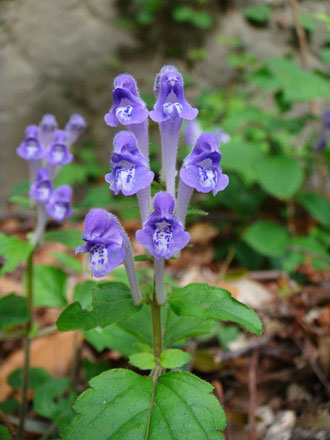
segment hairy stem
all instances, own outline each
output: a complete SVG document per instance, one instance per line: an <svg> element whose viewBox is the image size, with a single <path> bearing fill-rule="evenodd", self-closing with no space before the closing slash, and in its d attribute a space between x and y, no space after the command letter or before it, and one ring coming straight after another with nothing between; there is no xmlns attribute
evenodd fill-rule
<svg viewBox="0 0 330 440"><path fill-rule="evenodd" d="M143 225L147 217L149 216L150 212L151 193L150 186L137 192L137 197L139 205L142 225Z"/></svg>
<svg viewBox="0 0 330 440"><path fill-rule="evenodd" d="M24 356L22 390L22 402L20 410L20 420L18 434L18 439L23 440L24 438L24 428L27 404L27 397L29 380L30 366L30 332L32 327L33 321L32 313L33 311L33 262L34 253L35 249L33 249L29 255L27 260L26 273L26 289L27 305L29 313L29 319L26 325L26 334L24 338Z"/></svg>
<svg viewBox="0 0 330 440"><path fill-rule="evenodd" d="M153 339L153 347L154 353L156 360L156 366L155 370L159 370L160 362L160 355L162 351L162 339L161 316L161 306L157 303L156 292L154 288L152 305L151 306L152 319Z"/></svg>
<svg viewBox="0 0 330 440"><path fill-rule="evenodd" d="M157 303L160 305L164 304L165 302L166 297L164 287L164 258L159 259L161 260L154 259L155 279L155 292Z"/></svg>

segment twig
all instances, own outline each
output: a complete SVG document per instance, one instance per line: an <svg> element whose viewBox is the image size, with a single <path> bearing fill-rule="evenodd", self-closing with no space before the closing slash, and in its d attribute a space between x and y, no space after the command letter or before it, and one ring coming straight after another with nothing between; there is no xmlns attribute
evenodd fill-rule
<svg viewBox="0 0 330 440"><path fill-rule="evenodd" d="M10 434L13 438L13 439L17 440L18 438L16 434L16 432L12 424L4 412L0 409L0 419L2 423L6 426Z"/></svg>
<svg viewBox="0 0 330 440"><path fill-rule="evenodd" d="M258 350L256 349L253 353L250 363L249 372L249 422L250 440L256 440L257 438L255 418L255 412L257 404L257 379L258 357Z"/></svg>

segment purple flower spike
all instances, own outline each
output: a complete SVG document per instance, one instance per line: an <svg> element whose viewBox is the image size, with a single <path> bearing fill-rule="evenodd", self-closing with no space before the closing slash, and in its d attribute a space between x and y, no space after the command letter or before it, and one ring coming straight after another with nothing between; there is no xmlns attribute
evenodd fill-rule
<svg viewBox="0 0 330 440"><path fill-rule="evenodd" d="M46 147L53 142L55 133L57 129L57 122L54 116L50 114L45 114L42 118L39 125L39 133L40 141L44 147Z"/></svg>
<svg viewBox="0 0 330 440"><path fill-rule="evenodd" d="M133 124L140 124L148 118L148 111L144 102L139 96L135 80L131 75L125 74L121 74L114 80L113 100L113 104L109 111L104 118L108 126L117 127L120 123L126 126Z"/></svg>
<svg viewBox="0 0 330 440"><path fill-rule="evenodd" d="M71 203L72 191L71 187L67 185L62 185L53 191L51 195L48 203L46 206L46 210L51 217L56 221L60 222L72 215Z"/></svg>
<svg viewBox="0 0 330 440"><path fill-rule="evenodd" d="M183 119L191 120L195 119L198 113L198 109L192 107L186 100L184 94L183 80L181 75L175 67L170 65L166 65L161 70L159 74L157 75L154 88L157 100L153 111L149 112L150 116L154 121L159 123L167 120L173 117L179 117Z"/></svg>
<svg viewBox="0 0 330 440"><path fill-rule="evenodd" d="M16 150L17 154L24 159L30 161L37 161L43 157L43 152L41 144L38 138L38 127L35 125L29 125L25 131L25 136L24 140L21 144Z"/></svg>
<svg viewBox="0 0 330 440"><path fill-rule="evenodd" d="M50 178L48 170L44 168L40 168L37 173L37 178L35 182L31 186L29 193L30 197L43 204L48 203L50 197L53 190L53 186Z"/></svg>
<svg viewBox="0 0 330 440"><path fill-rule="evenodd" d="M90 264L92 275L98 278L105 276L121 264L123 263L125 256L125 250L123 246L123 234L122 229L117 219L106 211L102 209L92 209L87 215L85 221L83 239L87 244L76 247L76 253L80 252L85 253L90 252Z"/></svg>
<svg viewBox="0 0 330 440"><path fill-rule="evenodd" d="M69 147L74 143L84 130L86 126L86 124L84 119L81 115L77 114L72 114L68 122L65 127L65 130L67 134L67 143Z"/></svg>
<svg viewBox="0 0 330 440"><path fill-rule="evenodd" d="M164 192L159 192L154 199L154 211L147 219L143 226L143 229L136 232L137 241L143 246L148 249L151 254L158 260L164 258L169 259L178 251L185 247L188 243L190 239L190 234L183 230L183 225L174 214L175 202L172 196L168 193Z"/></svg>
<svg viewBox="0 0 330 440"><path fill-rule="evenodd" d="M184 183L200 192L206 193L212 191L214 196L218 192L225 189L229 183L229 179L227 175L223 174L219 164L221 157L218 146L218 140L217 136L209 132L204 132L198 139L191 153L185 159L180 172L180 178Z"/></svg>
<svg viewBox="0 0 330 440"><path fill-rule="evenodd" d="M147 159L141 155L135 136L131 133L126 131L122 131L117 134L114 139L114 149L110 160L112 172L105 175L105 179L110 185L110 189L117 195L121 191L125 196L129 196L137 193L137 192L150 186L154 178L154 173L150 171Z"/></svg>
<svg viewBox="0 0 330 440"><path fill-rule="evenodd" d="M47 162L54 166L61 166L69 163L73 160L73 155L69 151L67 141L67 133L63 130L57 130L55 134L54 141L49 147L46 152L44 158Z"/></svg>

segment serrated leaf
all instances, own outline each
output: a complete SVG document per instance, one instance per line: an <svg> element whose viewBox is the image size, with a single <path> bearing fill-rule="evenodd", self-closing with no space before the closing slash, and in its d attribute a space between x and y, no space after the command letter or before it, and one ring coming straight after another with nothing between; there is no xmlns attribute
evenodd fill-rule
<svg viewBox="0 0 330 440"><path fill-rule="evenodd" d="M139 307L134 306L131 293L128 287L124 284L115 282L111 283L109 282L92 287L92 310L88 311L83 309L80 303L76 302L70 305L62 312L57 321L57 326L60 331L68 331L78 329L87 331L97 327L105 327L118 321L124 320L139 311Z"/></svg>
<svg viewBox="0 0 330 440"><path fill-rule="evenodd" d="M172 369L180 367L189 362L191 358L191 354L179 349L166 349L161 353L160 358L160 362L161 366L168 369Z"/></svg>
<svg viewBox="0 0 330 440"><path fill-rule="evenodd" d="M51 242L55 242L63 244L69 248L73 250L82 243L82 232L78 230L72 230L66 229L64 230L59 230L46 232L44 235L44 240L47 241Z"/></svg>
<svg viewBox="0 0 330 440"><path fill-rule="evenodd" d="M4 265L0 268L0 276L6 273L10 273L17 267L20 262L25 261L32 250L32 246L29 242L21 241L18 237L14 236L9 236L0 232L0 256L5 259Z"/></svg>
<svg viewBox="0 0 330 440"><path fill-rule="evenodd" d="M40 306L55 307L62 308L67 304L66 293L67 276L64 271L56 267L40 265L34 268L34 304Z"/></svg>
<svg viewBox="0 0 330 440"><path fill-rule="evenodd" d="M29 382L28 389L35 389L42 384L49 380L51 377L47 371L41 368L31 368L29 375ZM23 369L19 369L12 372L8 377L7 381L10 386L15 389L21 389L23 381Z"/></svg>
<svg viewBox="0 0 330 440"><path fill-rule="evenodd" d="M20 296L14 294L10 294L0 298L0 331L7 326L19 325L24 323L29 319L29 314L26 299Z"/></svg>
<svg viewBox="0 0 330 440"><path fill-rule="evenodd" d="M204 321L209 319L234 322L242 326L253 333L261 334L263 329L262 323L254 311L244 304L234 299L229 292L223 289L199 283L193 283L181 288L174 288L170 300L170 304L177 315L193 317Z"/></svg>
<svg viewBox="0 0 330 440"><path fill-rule="evenodd" d="M248 227L243 236L243 239L252 249L261 254L270 257L277 257L283 255L289 242L289 235L287 230L279 225L271 221L265 220L263 221L258 221Z"/></svg>
<svg viewBox="0 0 330 440"><path fill-rule="evenodd" d="M291 198L299 189L303 182L304 175L302 169L297 161L291 157L283 156L275 156L273 157L265 157L256 164L257 175L258 181L262 188L268 193L276 197L287 199Z"/></svg>
<svg viewBox="0 0 330 440"><path fill-rule="evenodd" d="M330 227L330 204L328 200L323 196L319 194L315 193L311 193L309 194L305 194L299 199L307 211L322 224L325 226Z"/></svg>
<svg viewBox="0 0 330 440"><path fill-rule="evenodd" d="M82 394L74 405L74 409L78 414L64 436L64 440L89 440L94 437L100 440L152 440L156 439L167 440L220 440L224 438L220 432L225 428L225 415L215 396L211 394L213 387L190 373L175 371L167 373L159 377L156 387L153 406L150 415L150 409L152 400L153 382L152 378L139 375L129 370L114 369L101 374L90 381L91 388Z"/></svg>
<svg viewBox="0 0 330 440"><path fill-rule="evenodd" d="M149 370L153 369L156 365L156 361L155 356L151 353L145 352L141 352L143 353L136 353L130 356L129 359L129 363L134 366L142 370Z"/></svg>

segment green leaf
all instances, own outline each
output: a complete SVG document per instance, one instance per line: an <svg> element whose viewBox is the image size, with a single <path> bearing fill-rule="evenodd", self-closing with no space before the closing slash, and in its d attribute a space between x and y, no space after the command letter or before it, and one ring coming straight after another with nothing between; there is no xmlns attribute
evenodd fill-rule
<svg viewBox="0 0 330 440"><path fill-rule="evenodd" d="M84 370L85 379L88 381L92 379L92 378L109 369L109 365L105 362L101 361L96 363L91 362L89 359L85 358L82 362L83 372Z"/></svg>
<svg viewBox="0 0 330 440"><path fill-rule="evenodd" d="M130 364L142 370L149 370L153 369L156 365L156 361L155 356L151 353L144 352L140 353L136 353L130 356L129 359Z"/></svg>
<svg viewBox="0 0 330 440"><path fill-rule="evenodd" d="M9 432L6 426L2 425L0 425L0 439L3 440L13 440L13 438Z"/></svg>
<svg viewBox="0 0 330 440"><path fill-rule="evenodd" d="M60 243L65 245L69 248L73 250L82 243L82 232L78 230L71 230L68 229L64 230L59 230L46 232L44 236L45 241L54 242Z"/></svg>
<svg viewBox="0 0 330 440"><path fill-rule="evenodd" d="M21 241L18 237L14 236L9 236L0 232L0 256L6 258L4 263L0 270L0 276L6 273L10 273L17 267L19 263L26 260L29 254L32 250L32 246L29 242Z"/></svg>
<svg viewBox="0 0 330 440"><path fill-rule="evenodd" d="M229 292L223 289L199 283L193 283L181 288L174 288L170 300L170 304L177 315L193 317L203 321L208 319L234 322L242 326L252 333L261 334L263 330L262 323L254 311L244 304L234 299Z"/></svg>
<svg viewBox="0 0 330 440"><path fill-rule="evenodd" d="M208 216L209 214L209 213L203 210L199 209L188 209L187 212L187 216L190 215L195 215Z"/></svg>
<svg viewBox="0 0 330 440"><path fill-rule="evenodd" d="M312 19L310 15L305 14L301 14L300 19L301 24L304 29L311 32L315 30L316 28L316 24L314 20Z"/></svg>
<svg viewBox="0 0 330 440"><path fill-rule="evenodd" d="M65 413L72 413L71 406L77 396L71 391L67 397L64 397L64 393L66 393L70 384L69 378L56 378L58 379L51 378L36 388L33 405L34 405L34 410L41 416L55 420L60 416L64 416Z"/></svg>
<svg viewBox="0 0 330 440"><path fill-rule="evenodd" d="M330 48L322 48L320 52L321 60L322 58L323 63L328 64L330 64Z"/></svg>
<svg viewBox="0 0 330 440"><path fill-rule="evenodd" d="M89 330L98 327L105 327L115 322L127 319L133 314L139 311L139 307L134 306L131 293L129 289L125 284L114 282L111 282L98 285L92 288L92 310L88 311L83 309L80 303L76 302L70 305L62 312L57 321L57 326L60 331L68 331L76 329L85 330Z"/></svg>
<svg viewBox="0 0 330 440"><path fill-rule="evenodd" d="M168 440L224 440L220 431L225 428L225 415L215 396L211 394L213 387L208 383L187 372L179 371L173 371L160 376L156 385L153 405L152 406L153 381L151 377L141 376L130 370L113 369L102 374L90 381L91 388L84 392L75 403L74 409L78 414L64 436L64 440L89 440L93 438L100 440L151 440L155 439Z"/></svg>
<svg viewBox="0 0 330 440"><path fill-rule="evenodd" d="M330 204L326 197L316 193L311 193L309 194L305 194L300 197L300 201L308 212L324 226L330 227Z"/></svg>
<svg viewBox="0 0 330 440"><path fill-rule="evenodd" d="M228 344L231 342L236 340L240 333L239 327L238 329L237 326L231 325L221 325L218 330L217 335L219 342L223 348L227 350L229 349Z"/></svg>
<svg viewBox="0 0 330 440"><path fill-rule="evenodd" d="M268 193L278 198L289 199L297 192L303 183L304 175L302 169L297 161L291 157L283 156L278 156L274 157L266 157L260 160L256 165L258 181L262 188Z"/></svg>
<svg viewBox="0 0 330 440"><path fill-rule="evenodd" d="M10 294L0 298L0 331L7 326L19 325L24 323L28 320L29 316L26 299L20 296L14 294Z"/></svg>
<svg viewBox="0 0 330 440"><path fill-rule="evenodd" d="M66 293L67 276L64 271L56 267L40 265L34 268L34 303L39 306L56 307L61 308L67 304Z"/></svg>
<svg viewBox="0 0 330 440"><path fill-rule="evenodd" d="M270 6L266 5L262 5L258 6L254 6L248 7L243 9L243 12L246 18L254 22L263 23L267 23L270 17L271 12L272 10Z"/></svg>
<svg viewBox="0 0 330 440"><path fill-rule="evenodd" d="M70 269L78 273L82 273L82 264L74 257L73 256L63 252L55 252L51 255L54 257L61 263L64 268Z"/></svg>
<svg viewBox="0 0 330 440"><path fill-rule="evenodd" d="M258 221L248 227L243 237L243 239L252 249L261 254L270 257L277 257L283 255L289 242L289 235L286 229L271 221L263 220L262 221Z"/></svg>
<svg viewBox="0 0 330 440"><path fill-rule="evenodd" d="M20 404L17 399L12 398L5 401L0 402L0 409L3 413L7 414L11 414L15 412L19 408ZM1 435L0 437L1 439Z"/></svg>
<svg viewBox="0 0 330 440"><path fill-rule="evenodd" d="M11 203L16 203L24 207L29 207L30 205L30 200L28 197L21 195L13 195L7 200Z"/></svg>
<svg viewBox="0 0 330 440"><path fill-rule="evenodd" d="M29 383L28 388L33 390L50 379L51 377L47 371L41 368L31 368L29 376ZM15 389L21 389L23 381L22 377L23 377L23 369L19 369L12 372L8 377L7 381L10 386Z"/></svg>
<svg viewBox="0 0 330 440"><path fill-rule="evenodd" d="M229 143L221 146L221 153L223 154L221 164L224 170L231 170L235 171L244 172L248 169L255 166L263 157L264 155L259 146L253 143L237 141L234 140Z"/></svg>
<svg viewBox="0 0 330 440"><path fill-rule="evenodd" d="M189 362L191 358L191 354L179 349L167 349L162 352L160 356L160 360L161 366L168 369L172 369L180 367Z"/></svg>

